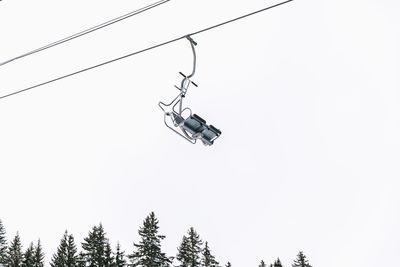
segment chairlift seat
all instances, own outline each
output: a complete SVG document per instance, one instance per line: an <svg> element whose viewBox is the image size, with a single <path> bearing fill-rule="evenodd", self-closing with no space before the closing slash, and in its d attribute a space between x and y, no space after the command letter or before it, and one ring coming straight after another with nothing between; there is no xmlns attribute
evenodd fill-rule
<svg viewBox="0 0 400 267"><path fill-rule="evenodd" d="M216 139L221 135L221 131L213 126L211 125L207 127L202 131L201 139L204 145L212 145L215 139Z"/></svg>
<svg viewBox="0 0 400 267"><path fill-rule="evenodd" d="M206 121L199 116L195 114L194 114L189 117L183 122L183 129L187 131L192 134L198 134L202 132L206 127L205 126Z"/></svg>

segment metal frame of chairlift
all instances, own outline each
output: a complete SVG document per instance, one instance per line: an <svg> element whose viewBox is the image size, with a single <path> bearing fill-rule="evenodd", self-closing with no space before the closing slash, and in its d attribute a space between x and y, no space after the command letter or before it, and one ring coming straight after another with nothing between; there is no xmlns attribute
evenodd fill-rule
<svg viewBox="0 0 400 267"><path fill-rule="evenodd" d="M178 72L184 77L179 87L175 85L175 86L180 92L170 103L166 104L160 101L158 104L164 113L164 122L167 127L194 145L199 138L202 141L204 145L209 146L221 135L221 131L212 125L207 125L205 120L199 116L192 113L192 110L188 107L183 108L183 100L185 97L189 87L191 84L197 87L199 86L190 79L195 75L196 67L196 55L195 46L198 44L189 36L185 36L190 43L193 54L193 69L191 75L185 75L181 72ZM184 112L189 113L188 116L184 117Z"/></svg>

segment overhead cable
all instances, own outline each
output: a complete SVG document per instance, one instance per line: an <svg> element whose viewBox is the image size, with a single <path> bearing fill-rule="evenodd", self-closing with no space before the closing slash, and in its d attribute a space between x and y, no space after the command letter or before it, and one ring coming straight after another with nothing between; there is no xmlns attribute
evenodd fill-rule
<svg viewBox="0 0 400 267"><path fill-rule="evenodd" d="M186 38L190 36L196 35L204 32L227 24L256 14L288 3L295 0L288 0L283 2L282 2L247 14L215 25L210 27L205 28L189 34L179 37L157 44L141 50L136 51L114 59L76 71L38 84L1 96L0 95L0 99L2 99L36 88L40 87L44 85L48 84L85 72L108 64L130 57L134 56L138 54L143 53L148 51Z"/></svg>
<svg viewBox="0 0 400 267"><path fill-rule="evenodd" d="M11 62L28 56L42 51L61 44L72 40L77 38L88 34L116 23L144 12L171 1L172 0L163 0L159 1L126 14L110 20L100 24L87 29L64 38L41 47L13 58L0 63L0 67L1 66L5 65Z"/></svg>

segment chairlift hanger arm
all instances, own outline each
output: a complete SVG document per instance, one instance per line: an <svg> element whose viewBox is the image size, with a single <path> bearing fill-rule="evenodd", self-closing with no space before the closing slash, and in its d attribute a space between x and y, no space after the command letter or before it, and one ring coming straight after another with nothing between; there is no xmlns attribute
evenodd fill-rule
<svg viewBox="0 0 400 267"><path fill-rule="evenodd" d="M185 37L189 40L189 41L191 45L191 47L193 54L193 68L192 73L188 76L187 77L188 79L192 78L195 74L196 70L196 66L197 58L196 54L195 47L197 44L191 37L189 34L188 36Z"/></svg>

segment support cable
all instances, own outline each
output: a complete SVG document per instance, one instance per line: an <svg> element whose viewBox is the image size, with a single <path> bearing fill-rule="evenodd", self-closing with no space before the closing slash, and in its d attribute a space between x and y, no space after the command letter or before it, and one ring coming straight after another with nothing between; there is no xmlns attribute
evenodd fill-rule
<svg viewBox="0 0 400 267"><path fill-rule="evenodd" d="M111 25L144 12L166 3L171 0L163 0L159 1L126 14L110 20L100 24L87 29L64 38L49 44L36 49L18 56L0 63L0 67L1 66L5 65L14 61L31 55L53 47L72 40L77 38L88 34Z"/></svg>
<svg viewBox="0 0 400 267"><path fill-rule="evenodd" d="M0 96L0 100L35 88L40 87L44 85L48 84L85 72L108 64L130 57L134 56L165 45L187 38L187 36L191 36L199 34L204 32L227 24L256 14L288 3L295 0L288 0L283 2L261 9L239 17L201 30L173 39L152 46L120 57L95 65L61 76L23 89L4 95Z"/></svg>

